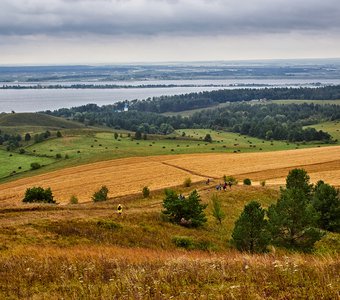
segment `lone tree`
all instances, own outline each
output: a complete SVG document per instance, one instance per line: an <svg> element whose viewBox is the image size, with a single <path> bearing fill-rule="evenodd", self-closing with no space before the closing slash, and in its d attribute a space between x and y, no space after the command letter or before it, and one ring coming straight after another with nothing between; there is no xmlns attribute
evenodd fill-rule
<svg viewBox="0 0 340 300"><path fill-rule="evenodd" d="M340 232L340 191L320 180L316 185L314 191L312 200L312 204L315 209L319 214L320 216L318 224L320 228L326 230L336 232Z"/></svg>
<svg viewBox="0 0 340 300"><path fill-rule="evenodd" d="M141 140L142 138L142 133L140 131L136 131L135 134L135 139L137 140Z"/></svg>
<svg viewBox="0 0 340 300"><path fill-rule="evenodd" d="M53 195L52 192L50 188L44 189L41 187L31 187L33 188L28 188L25 193L25 195L23 201L25 203L50 203L54 204L57 202L53 199Z"/></svg>
<svg viewBox="0 0 340 300"><path fill-rule="evenodd" d="M276 245L298 250L306 251L310 251L314 245L314 243L320 239L323 235L317 227L318 215L304 191L304 190L297 188L289 188L291 189L282 190L281 195L277 203L270 206L268 210L269 228L272 236L273 242Z"/></svg>
<svg viewBox="0 0 340 300"><path fill-rule="evenodd" d="M220 200L216 194L214 194L211 199L212 201L212 213L218 223L221 224L223 220L225 217L225 213L222 209L221 201Z"/></svg>
<svg viewBox="0 0 340 300"><path fill-rule="evenodd" d="M306 171L303 169L294 169L289 172L289 173L286 179L286 188L289 189L298 188L296 189L301 189L308 198L311 194L313 186L309 183L310 178Z"/></svg>
<svg viewBox="0 0 340 300"><path fill-rule="evenodd" d="M31 136L28 132L27 134L26 132L24 140L26 141L30 141L31 140Z"/></svg>
<svg viewBox="0 0 340 300"><path fill-rule="evenodd" d="M203 225L207 220L204 210L207 206L206 204L201 204L200 196L195 189L186 199L183 195L178 195L174 190L169 189L165 191L165 197L163 201L163 207L166 209L161 212L167 216L171 222L184 226L191 227L198 227Z"/></svg>
<svg viewBox="0 0 340 300"><path fill-rule="evenodd" d="M212 143L212 138L210 134L206 134L205 138L204 136L204 141L210 143Z"/></svg>
<svg viewBox="0 0 340 300"><path fill-rule="evenodd" d="M267 221L264 219L265 215L265 211L258 202L252 201L244 207L244 209L239 218L235 223L235 226L232 235L232 242L238 250L242 251L246 251L252 253L259 253L266 252L270 241L270 235L267 229Z"/></svg>
<svg viewBox="0 0 340 300"><path fill-rule="evenodd" d="M143 199L144 198L148 198L150 195L150 189L146 186L144 186L142 190Z"/></svg>

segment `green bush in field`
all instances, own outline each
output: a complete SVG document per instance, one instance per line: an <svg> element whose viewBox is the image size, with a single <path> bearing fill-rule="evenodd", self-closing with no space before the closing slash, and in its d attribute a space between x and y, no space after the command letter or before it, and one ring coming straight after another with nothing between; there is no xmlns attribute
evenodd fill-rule
<svg viewBox="0 0 340 300"><path fill-rule="evenodd" d="M204 141L210 143L212 143L212 138L210 134L206 134L205 138L204 136Z"/></svg>
<svg viewBox="0 0 340 300"><path fill-rule="evenodd" d="M186 187L190 187L192 182L190 177L189 177L185 179L183 183L183 186Z"/></svg>
<svg viewBox="0 0 340 300"><path fill-rule="evenodd" d="M105 201L108 199L108 193L109 191L107 187L106 186L102 186L98 191L93 194L92 199L94 202L98 202Z"/></svg>
<svg viewBox="0 0 340 300"><path fill-rule="evenodd" d="M245 178L243 181L243 184L246 185L251 185L251 180L249 178Z"/></svg>
<svg viewBox="0 0 340 300"><path fill-rule="evenodd" d="M74 195L73 194L70 198L70 204L78 204L78 198Z"/></svg>
<svg viewBox="0 0 340 300"><path fill-rule="evenodd" d="M184 236L175 236L172 238L172 242L178 247L183 248L189 250L194 248L194 241L192 237Z"/></svg>
<svg viewBox="0 0 340 300"><path fill-rule="evenodd" d="M52 192L50 188L44 189L41 187L32 187L34 188L29 188L26 190L23 202L28 203L55 203L57 202L53 199L53 195Z"/></svg>
<svg viewBox="0 0 340 300"><path fill-rule="evenodd" d="M143 198L148 198L150 194L150 190L146 185L145 188L144 186L142 190Z"/></svg>
<svg viewBox="0 0 340 300"><path fill-rule="evenodd" d="M41 168L41 165L39 163L35 162L31 163L31 169L34 170Z"/></svg>

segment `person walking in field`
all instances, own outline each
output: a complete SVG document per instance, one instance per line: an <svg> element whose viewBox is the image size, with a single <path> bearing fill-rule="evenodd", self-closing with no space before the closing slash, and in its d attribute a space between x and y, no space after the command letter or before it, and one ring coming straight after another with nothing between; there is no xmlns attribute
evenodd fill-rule
<svg viewBox="0 0 340 300"><path fill-rule="evenodd" d="M117 208L117 211L120 216L122 213L122 206L120 203Z"/></svg>

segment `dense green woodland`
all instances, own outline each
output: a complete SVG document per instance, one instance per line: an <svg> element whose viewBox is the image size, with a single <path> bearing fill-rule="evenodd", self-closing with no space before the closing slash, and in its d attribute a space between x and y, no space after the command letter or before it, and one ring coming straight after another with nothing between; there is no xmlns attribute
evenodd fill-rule
<svg viewBox="0 0 340 300"><path fill-rule="evenodd" d="M297 89L289 88L255 89L226 90L191 94L176 96L169 96L130 102L129 111L121 112L125 102L99 107L95 103L69 109L60 109L53 112L47 110L47 114L69 118L90 125L99 124L115 128L136 131L143 133L151 133L170 134L174 129L189 128L204 128L223 129L260 138L295 141L305 141L320 140L329 142L331 138L329 134L312 128L303 129L304 126L330 120L340 120L340 106L335 105L299 104L280 105L276 104L266 104L243 102L255 99L340 99L340 85L321 88L301 88ZM201 110L188 117L176 116L166 116L158 113L163 112L180 111L202 107L206 107L223 102L231 102L223 107Z"/></svg>

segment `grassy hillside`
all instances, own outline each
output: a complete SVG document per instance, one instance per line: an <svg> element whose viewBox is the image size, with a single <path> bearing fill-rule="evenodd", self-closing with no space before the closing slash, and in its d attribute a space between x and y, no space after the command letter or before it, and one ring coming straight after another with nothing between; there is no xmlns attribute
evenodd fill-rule
<svg viewBox="0 0 340 300"><path fill-rule="evenodd" d="M161 217L163 193L151 191L151 198L143 199L139 196L113 199L105 203L74 204L63 207L51 205L23 205L1 209L0 240L0 298L9 299L25 298L48 299L99 299L116 297L120 299L167 299L173 297L179 299L191 299L199 297L218 299L222 295L227 299L280 299L302 298L337 299L340 285L338 274L340 270L339 259L339 235L328 234L317 245L314 255L294 254L281 249L272 249L268 255L250 255L246 253L239 253L232 249L228 242L234 224L245 204L251 200L256 199L265 207L276 201L279 191L263 187L251 187L237 186L226 192L222 191L217 193L226 216L221 225L216 222L212 215L210 199L216 192L213 186L197 185L202 201L209 204L206 210L208 221L204 228L190 229L169 223ZM123 204L123 216L117 215L116 210L118 203ZM179 188L178 192L188 194L192 188ZM177 240L185 240L187 243L178 243Z"/></svg>
<svg viewBox="0 0 340 300"><path fill-rule="evenodd" d="M337 144L340 144L340 122L338 121L333 121L331 122L326 122L314 125L309 126L307 127L312 127L316 129L317 130L322 130L328 132L332 136L334 140L338 140Z"/></svg>
<svg viewBox="0 0 340 300"><path fill-rule="evenodd" d="M148 135L147 140L135 140L130 137L131 133L117 131L119 135L118 139L114 139L114 135L113 131L104 131L103 129L79 128L73 129L60 129L63 136L60 138L56 138L56 131L52 131L52 137L36 144L32 139L29 143L22 142L25 154L18 155L18 150L15 152L4 152L0 157L4 158L8 155L13 154L10 161L3 160L6 166L0 174L0 181L12 179L64 168L89 163L119 158L139 156L169 155L199 153L228 153L261 152L284 150L321 146L325 146L325 144L302 144L288 143L281 141L268 141L241 135L240 134L204 129L187 129L179 130L170 136L164 136ZM24 158L29 162L37 161L45 167L33 172L22 172L28 168L16 169L21 165ZM208 144L202 140L208 132L212 136L213 142ZM16 171L16 176L8 178L12 171ZM60 155L61 159L56 159L56 155ZM181 137L184 131L186 137ZM38 130L33 132L40 132L40 126ZM5 145L1 148L5 151Z"/></svg>
<svg viewBox="0 0 340 300"><path fill-rule="evenodd" d="M30 127L56 128L54 129L62 128L67 129L84 127L83 124L71 121L61 118L39 113L16 113L12 114L0 114L0 126L3 127L23 127L21 126Z"/></svg>

